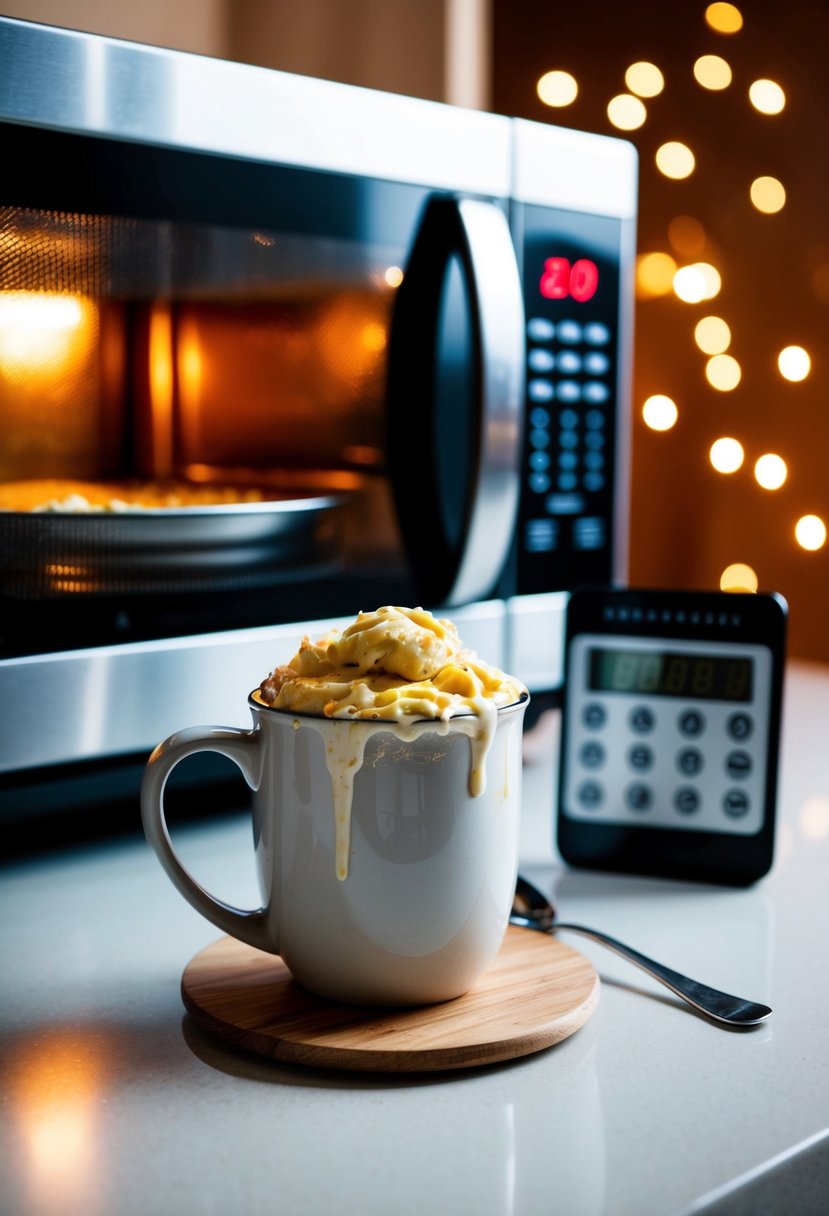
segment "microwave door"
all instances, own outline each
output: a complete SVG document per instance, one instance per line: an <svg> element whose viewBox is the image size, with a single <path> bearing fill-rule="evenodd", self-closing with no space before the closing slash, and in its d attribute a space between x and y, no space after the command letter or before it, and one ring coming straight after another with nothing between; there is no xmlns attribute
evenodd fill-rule
<svg viewBox="0 0 829 1216"><path fill-rule="evenodd" d="M426 604L457 605L491 596L502 572L513 542L519 499L519 473L523 436L523 397L525 350L523 293L507 218L497 204L477 199L434 194L425 205L392 315L387 373L388 411L387 453L398 519L418 594Z"/></svg>

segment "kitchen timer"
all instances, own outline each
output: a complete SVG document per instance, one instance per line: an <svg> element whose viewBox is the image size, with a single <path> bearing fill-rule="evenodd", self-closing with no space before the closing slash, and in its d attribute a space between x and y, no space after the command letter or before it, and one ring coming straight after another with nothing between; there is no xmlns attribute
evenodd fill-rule
<svg viewBox="0 0 829 1216"><path fill-rule="evenodd" d="M569 865L743 886L767 873L773 861L777 780L787 607L779 594L624 589L577 589L569 599L566 619L564 685L556 840L561 856Z"/></svg>

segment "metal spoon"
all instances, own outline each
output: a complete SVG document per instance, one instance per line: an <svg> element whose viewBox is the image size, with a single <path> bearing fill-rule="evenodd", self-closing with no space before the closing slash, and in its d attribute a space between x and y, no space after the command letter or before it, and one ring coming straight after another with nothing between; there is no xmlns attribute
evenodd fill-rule
<svg viewBox="0 0 829 1216"><path fill-rule="evenodd" d="M542 893L519 875L510 920L512 924L547 932L566 930L584 935L608 947L658 980L691 1005L715 1021L736 1026L749 1026L757 1024L768 1018L773 1011L768 1006L752 1002L710 987L666 967L602 932L576 924L557 921L554 907Z"/></svg>

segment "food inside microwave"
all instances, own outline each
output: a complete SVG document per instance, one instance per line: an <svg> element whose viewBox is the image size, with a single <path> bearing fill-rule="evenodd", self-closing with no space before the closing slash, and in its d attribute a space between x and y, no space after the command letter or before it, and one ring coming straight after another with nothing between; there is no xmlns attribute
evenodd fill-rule
<svg viewBox="0 0 829 1216"><path fill-rule="evenodd" d="M24 480L0 484L0 510L21 512L116 513L148 510L230 505L270 501L295 495L255 487L214 484L196 484L174 481L89 481L66 478Z"/></svg>

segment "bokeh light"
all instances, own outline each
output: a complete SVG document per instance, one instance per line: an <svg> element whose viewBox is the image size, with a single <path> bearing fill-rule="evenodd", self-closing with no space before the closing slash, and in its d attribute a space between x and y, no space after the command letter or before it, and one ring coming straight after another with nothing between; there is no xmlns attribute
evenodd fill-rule
<svg viewBox="0 0 829 1216"><path fill-rule="evenodd" d="M800 546L808 551L817 551L826 543L827 535L826 523L818 516L813 514L807 514L799 518L795 526L795 537Z"/></svg>
<svg viewBox="0 0 829 1216"><path fill-rule="evenodd" d="M740 10L733 4L721 2L709 4L705 11L705 19L708 25L718 33L731 34L738 32L743 27L743 19Z"/></svg>
<svg viewBox="0 0 829 1216"><path fill-rule="evenodd" d="M642 409L642 416L645 423L652 430L663 432L672 428L676 423L678 416L678 409L674 401L668 396L661 394L657 394L649 397L644 403Z"/></svg>
<svg viewBox="0 0 829 1216"><path fill-rule="evenodd" d="M610 122L619 129L628 131L637 129L643 125L647 116L646 108L641 100L631 94L618 94L608 103L607 112Z"/></svg>
<svg viewBox="0 0 829 1216"><path fill-rule="evenodd" d="M568 72L556 69L544 73L537 82L537 93L541 101L548 106L557 108L569 105L575 100L578 94L578 84L575 78Z"/></svg>
<svg viewBox="0 0 829 1216"><path fill-rule="evenodd" d="M401 268L397 266L389 266L384 273L384 279L387 285L391 287L398 287L402 282L404 276Z"/></svg>
<svg viewBox="0 0 829 1216"><path fill-rule="evenodd" d="M695 341L700 350L709 355L721 354L726 351L731 341L731 330L727 323L720 317L711 315L704 317L697 322L694 331Z"/></svg>
<svg viewBox="0 0 829 1216"><path fill-rule="evenodd" d="M665 82L663 74L657 66L647 61L640 61L630 65L625 73L625 83L630 92L640 97L651 98L658 95L663 91Z"/></svg>
<svg viewBox="0 0 829 1216"><path fill-rule="evenodd" d="M705 372L706 378L711 386L719 391L727 392L736 388L741 379L741 367L737 359L728 354L719 354L713 356L707 361Z"/></svg>
<svg viewBox="0 0 829 1216"><path fill-rule="evenodd" d="M779 180L771 176L762 176L754 179L750 187L750 198L753 205L758 211L768 214L774 214L781 211L786 201L786 190Z"/></svg>
<svg viewBox="0 0 829 1216"><path fill-rule="evenodd" d="M732 70L728 62L719 56L711 54L707 54L698 58L693 65L693 74L698 84L711 91L719 91L728 87L732 81Z"/></svg>
<svg viewBox="0 0 829 1216"><path fill-rule="evenodd" d="M674 276L677 270L676 260L668 254L661 251L639 255L636 264L636 282L637 294L643 298L652 298L668 294L672 291Z"/></svg>
<svg viewBox="0 0 829 1216"><path fill-rule="evenodd" d="M772 453L765 453L755 462L754 471L755 479L762 488L770 490L777 490L785 483L788 471L786 463L779 455Z"/></svg>
<svg viewBox="0 0 829 1216"><path fill-rule="evenodd" d="M689 147L680 141L668 141L660 146L657 150L655 156L657 167L664 175L672 179L679 180L686 179L695 169L695 156Z"/></svg>
<svg viewBox="0 0 829 1216"><path fill-rule="evenodd" d="M749 99L756 110L767 115L776 115L784 109L786 102L785 92L777 82L769 79L757 79L749 86Z"/></svg>
<svg viewBox="0 0 829 1216"><path fill-rule="evenodd" d="M724 569L720 577L720 587L722 591L756 593L759 583L757 574L752 567L744 563L732 563Z"/></svg>
<svg viewBox="0 0 829 1216"><path fill-rule="evenodd" d="M777 362L780 373L785 379L791 382L799 382L804 380L809 374L811 367L811 360L807 351L799 345L791 345L784 348L779 352Z"/></svg>
<svg viewBox="0 0 829 1216"><path fill-rule="evenodd" d="M732 437L721 437L714 441L709 452L709 457L711 464L716 471L726 474L730 474L739 470L744 461L744 450L742 444L736 439Z"/></svg>
<svg viewBox="0 0 829 1216"><path fill-rule="evenodd" d="M703 225L695 217L687 215L678 215L671 220L668 226L668 235L670 243L676 251L686 257L695 257L701 253L705 247L707 238Z"/></svg>
<svg viewBox="0 0 829 1216"><path fill-rule="evenodd" d="M721 279L718 271L709 263L699 262L682 267L676 272L673 282L673 289L678 298L687 303L698 303L704 300L711 299L719 293L721 286Z"/></svg>

